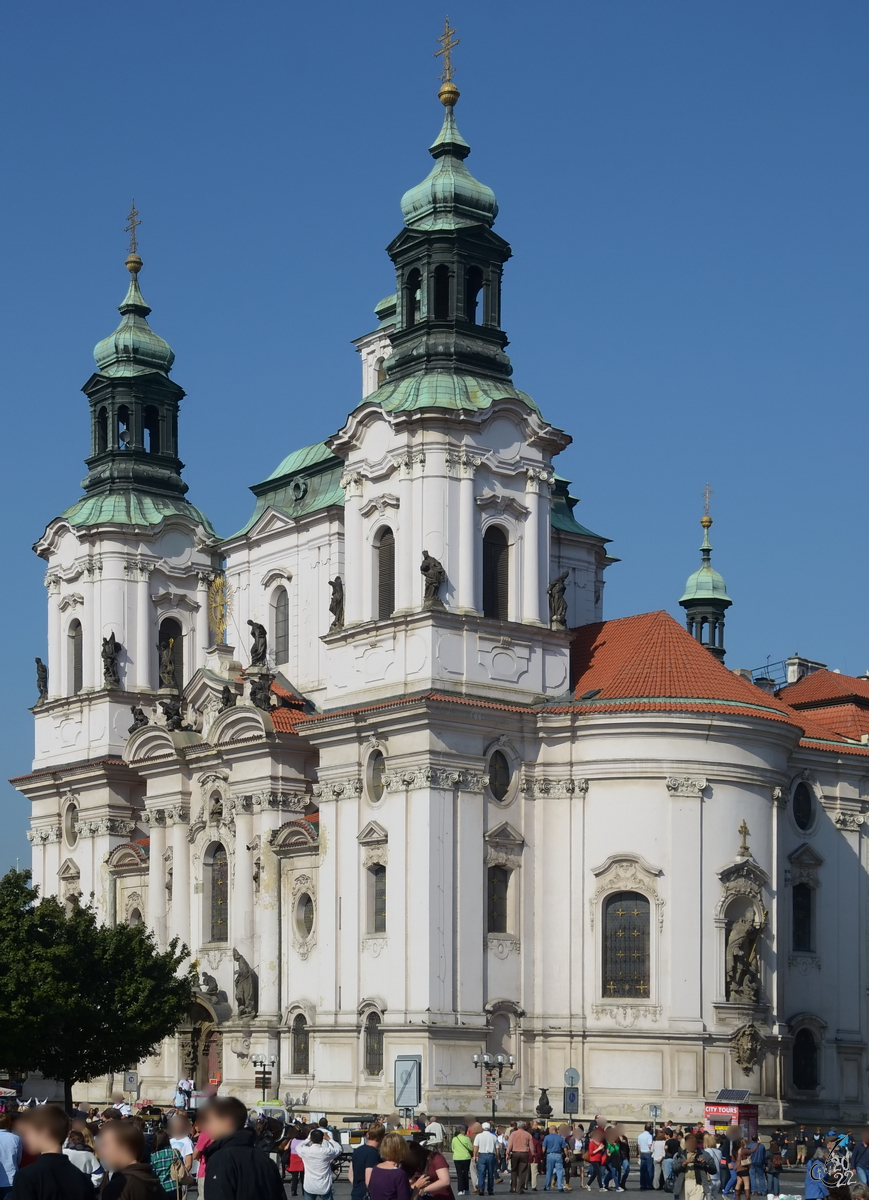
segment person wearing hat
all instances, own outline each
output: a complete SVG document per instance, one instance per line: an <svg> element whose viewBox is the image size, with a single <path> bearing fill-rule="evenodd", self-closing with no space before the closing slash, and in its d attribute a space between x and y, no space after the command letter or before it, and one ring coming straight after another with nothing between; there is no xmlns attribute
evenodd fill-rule
<svg viewBox="0 0 869 1200"><path fill-rule="evenodd" d="M498 1142L489 1122L484 1122L481 1131L474 1137L474 1158L477 1169L477 1194L482 1195L487 1192L490 1196L494 1194L495 1165Z"/></svg>

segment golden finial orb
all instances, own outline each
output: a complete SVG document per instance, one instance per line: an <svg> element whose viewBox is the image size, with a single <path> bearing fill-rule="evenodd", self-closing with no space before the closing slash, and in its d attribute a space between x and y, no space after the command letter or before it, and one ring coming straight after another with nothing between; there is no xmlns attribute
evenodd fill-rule
<svg viewBox="0 0 869 1200"><path fill-rule="evenodd" d="M702 527L707 530L713 524L713 520L707 513L702 517L700 522Z"/></svg>
<svg viewBox="0 0 869 1200"><path fill-rule="evenodd" d="M459 90L455 84L451 82L445 82L439 89L438 96L442 104L446 107L453 107L457 102L460 96Z"/></svg>
<svg viewBox="0 0 869 1200"><path fill-rule="evenodd" d="M128 270L135 276L136 276L143 266L143 262L138 253L130 253L125 261L125 264Z"/></svg>

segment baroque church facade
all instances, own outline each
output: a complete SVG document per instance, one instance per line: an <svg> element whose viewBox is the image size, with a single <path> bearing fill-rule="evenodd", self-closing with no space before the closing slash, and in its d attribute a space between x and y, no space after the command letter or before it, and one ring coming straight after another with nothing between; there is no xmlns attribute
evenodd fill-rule
<svg viewBox="0 0 869 1200"><path fill-rule="evenodd" d="M255 1101L254 1058L274 1061L273 1095L328 1113L391 1111L395 1056L421 1055L423 1109L449 1119L483 1106L482 1054L501 1064L498 1111L528 1115L571 1065L580 1071L581 1110L637 1120L656 1102L672 1118L696 1117L721 1088L748 1088L765 1121L866 1119L866 812L869 805L869 684L794 660L792 685L778 690L724 666L725 585L712 566L706 516L701 564L682 597L687 629L663 612L603 619L607 540L580 524L555 458L571 441L513 381L501 319L502 273L511 248L493 229L498 204L465 166L469 150L454 121L458 89L447 81L430 175L402 197L403 226L389 247L397 290L376 307L377 328L359 341L363 398L324 442L291 452L254 491L255 509L240 532L223 539L187 498L179 452L180 385L169 377L175 354L149 327L134 241L119 328L95 347L96 371L85 385L92 436L83 496L50 524L34 548L47 564L48 650L36 707L33 769L14 783L32 803L33 881L72 904L91 895L105 921L145 922L161 946L178 937L199 964L201 987L188 1023L139 1067L142 1096L167 1099L181 1074Z"/></svg>

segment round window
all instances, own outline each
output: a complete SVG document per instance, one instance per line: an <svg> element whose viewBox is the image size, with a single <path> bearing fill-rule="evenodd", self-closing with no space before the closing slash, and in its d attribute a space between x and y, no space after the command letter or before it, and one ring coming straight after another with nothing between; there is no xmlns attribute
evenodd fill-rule
<svg viewBox="0 0 869 1200"><path fill-rule="evenodd" d="M509 791L512 775L510 764L505 754L497 749L491 756L489 762L489 789L496 800L503 801Z"/></svg>
<svg viewBox="0 0 869 1200"><path fill-rule="evenodd" d="M299 897L297 904L297 922L299 930L303 937L308 937L312 933L314 922L314 905L312 897L307 893L302 893Z"/></svg>
<svg viewBox="0 0 869 1200"><path fill-rule="evenodd" d="M795 790L793 798L793 814L795 822L800 829L805 831L811 826L813 819L813 798L810 788L804 783L800 783Z"/></svg>
<svg viewBox="0 0 869 1200"><path fill-rule="evenodd" d="M385 757L381 751L375 750L370 756L368 762L369 790L372 799L378 801L382 798L385 788Z"/></svg>
<svg viewBox="0 0 869 1200"><path fill-rule="evenodd" d="M78 835L79 816L76 804L69 804L64 815L64 833L67 844L72 847L76 844Z"/></svg>

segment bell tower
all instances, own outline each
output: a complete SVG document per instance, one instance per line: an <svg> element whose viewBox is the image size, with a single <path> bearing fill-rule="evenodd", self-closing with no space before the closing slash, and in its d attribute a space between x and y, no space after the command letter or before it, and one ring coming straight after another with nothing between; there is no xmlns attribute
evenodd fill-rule
<svg viewBox="0 0 869 1200"><path fill-rule="evenodd" d="M700 522L704 532L701 548L702 561L699 569L688 578L685 592L679 602L686 612L686 626L689 632L723 663L725 655L724 630L726 609L733 603L727 594L724 578L710 566L712 549L709 539L709 530L713 523L709 510L709 501L712 491L707 483L704 493L705 510Z"/></svg>

